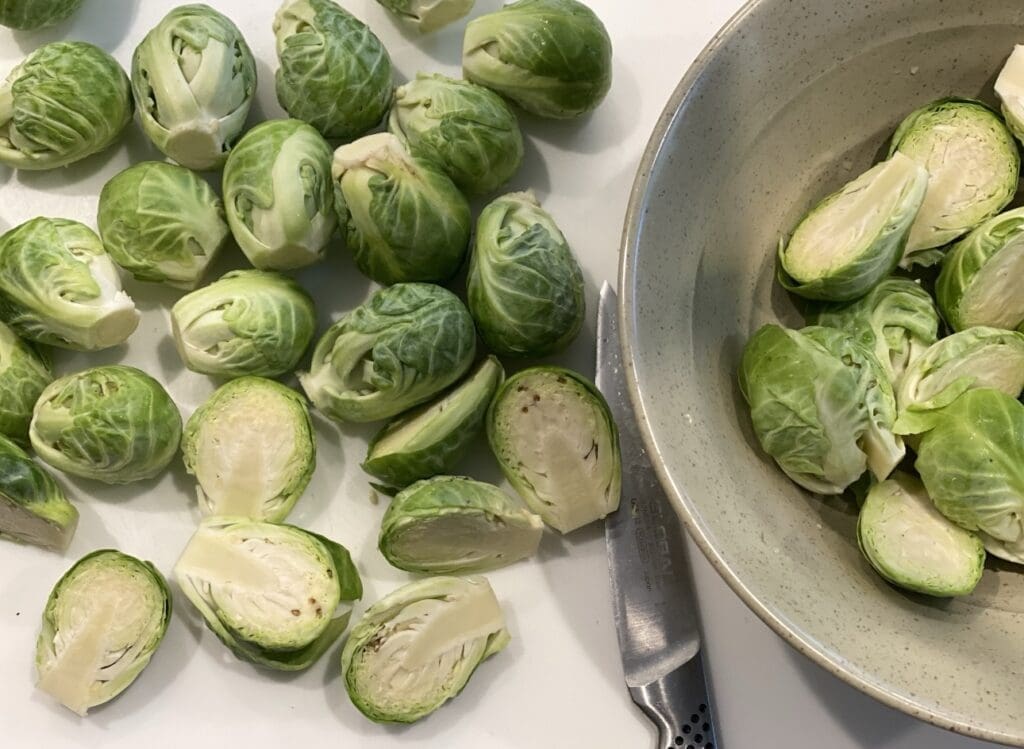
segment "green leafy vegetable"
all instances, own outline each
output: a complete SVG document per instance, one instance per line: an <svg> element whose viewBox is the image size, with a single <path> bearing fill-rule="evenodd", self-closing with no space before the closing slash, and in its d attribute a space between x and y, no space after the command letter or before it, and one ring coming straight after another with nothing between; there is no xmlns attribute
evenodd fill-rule
<svg viewBox="0 0 1024 749"><path fill-rule="evenodd" d="M40 467L17 445L0 435L0 536L58 551L66 550L78 524L78 512L66 498L63 491L48 472Z"/></svg>

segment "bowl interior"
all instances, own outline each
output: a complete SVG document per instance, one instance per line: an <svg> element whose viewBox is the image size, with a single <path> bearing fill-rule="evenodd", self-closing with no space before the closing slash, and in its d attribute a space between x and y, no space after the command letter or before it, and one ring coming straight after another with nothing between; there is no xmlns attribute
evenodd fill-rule
<svg viewBox="0 0 1024 749"><path fill-rule="evenodd" d="M822 500L798 490L758 448L735 377L743 344L756 327L771 321L803 325L790 300L773 280L776 242L814 202L866 169L879 155L897 124L912 108L954 93L994 102L991 84L1015 43L1024 43L1024 6L1017 0L863 0L855 4L761 0L748 5L715 40L682 83L655 136L639 176L627 230L621 282L626 353L632 361L633 393L662 477L699 544L731 584L757 612L793 644L842 677L891 705L949 728L988 739L1024 745L1024 713L1019 696L1024 663L1024 569L991 562L975 595L945 602L899 592L882 581L862 559L855 541L856 510L841 499Z"/></svg>

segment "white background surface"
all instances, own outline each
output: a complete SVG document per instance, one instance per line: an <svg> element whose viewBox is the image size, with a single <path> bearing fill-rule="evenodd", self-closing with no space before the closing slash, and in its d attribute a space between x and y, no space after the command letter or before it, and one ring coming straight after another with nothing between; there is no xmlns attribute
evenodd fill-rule
<svg viewBox="0 0 1024 749"><path fill-rule="evenodd" d="M0 548L0 747L144 747L285 746L393 747L404 746L646 749L654 744L654 733L624 691L610 612L603 535L597 526L563 539L548 534L539 559L488 575L508 611L513 644L478 671L464 694L430 718L410 728L381 727L368 722L349 704L340 682L336 648L309 672L296 676L267 673L235 660L197 620L180 594L167 638L148 669L122 697L81 720L33 690L32 653L42 607L53 583L74 559L95 548L115 545L170 570L197 519L190 480L178 464L163 480L114 489L88 482L64 481L81 512L80 529L66 557L5 543ZM533 188L561 225L585 267L591 315L582 336L560 361L592 374L597 289L603 279L615 279L619 241L628 192L644 145L663 106L685 69L713 34L741 4L740 0L590 0L610 30L615 47L615 82L609 100L591 117L579 123L555 124L522 118L528 142L525 166L510 188ZM843 684L792 651L747 610L700 556L693 553L722 745L728 749L855 749L964 749L982 746L892 712ZM320 463L312 484L289 520L333 537L351 549L367 585L363 607L409 578L387 566L374 547L382 506L372 505L360 464L372 427L339 429L319 421ZM97 195L104 182L131 161L159 157L133 124L122 146L64 171L19 175L0 167L0 231L41 213L77 219L94 226ZM167 335L167 310L178 294L154 286L127 283L145 317L129 346L87 357L59 355L59 372L121 360L150 370L166 383L186 417L213 388L212 380L183 371ZM52 31L14 35L0 29L0 75L44 41L62 38L89 40L112 52L127 69L135 43L175 3L158 0L87 0L76 19ZM425 40L399 28L373 0L343 0L343 5L369 23L389 49L401 81L424 69L457 75L463 23ZM281 115L273 93L274 58L271 25L275 0L209 0L239 25L259 60L259 98L252 120ZM322 326L362 301L370 289L338 246L329 262L299 275L317 299ZM463 468L480 479L498 480L497 469L483 448ZM475 15L495 9L501 0L479 0ZM234 248L219 271L240 263Z"/></svg>

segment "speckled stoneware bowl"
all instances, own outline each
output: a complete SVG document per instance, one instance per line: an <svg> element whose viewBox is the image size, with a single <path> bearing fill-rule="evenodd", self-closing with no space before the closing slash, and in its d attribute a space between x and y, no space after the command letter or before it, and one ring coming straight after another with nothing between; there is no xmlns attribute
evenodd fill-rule
<svg viewBox="0 0 1024 749"><path fill-rule="evenodd" d="M702 550L746 603L793 646L843 679L888 704L944 727L985 739L1024 746L1024 569L991 562L977 591L969 598L943 602L905 594L885 584L862 560L855 541L855 510L839 500L821 500L796 488L757 447L735 378L746 338L763 323L780 320L797 327L801 320L773 277L776 242L815 201L870 166L905 113L936 98L957 94L993 101L992 82L1015 43L1024 42L1024 4L1019 0L860 0L856 3L784 0L754 0L723 29L683 79L653 137L638 176L627 221L620 287L623 339L633 395L648 444L668 492Z"/></svg>

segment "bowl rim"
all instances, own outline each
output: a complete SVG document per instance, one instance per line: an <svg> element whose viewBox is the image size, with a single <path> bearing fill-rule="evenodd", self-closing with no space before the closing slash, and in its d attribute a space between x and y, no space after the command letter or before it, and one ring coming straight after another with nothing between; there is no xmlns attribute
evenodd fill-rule
<svg viewBox="0 0 1024 749"><path fill-rule="evenodd" d="M652 173L666 145L669 131L694 87L719 51L765 0L747 0L741 8L719 29L690 66L666 104L644 150L630 193L621 242L617 284L618 288L619 334L628 392L642 439L661 484L696 545L727 584L758 617L797 651L836 677L882 703L920 720L971 738L1008 745L1024 747L1024 735L1015 736L950 717L859 676L783 621L768 604L760 600L745 584L705 535L697 512L684 488L675 485L654 436L644 401L644 386L638 379L635 367L637 344L634 335L634 312L637 303L636 270L644 221L645 208L650 195Z"/></svg>

